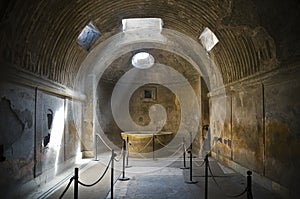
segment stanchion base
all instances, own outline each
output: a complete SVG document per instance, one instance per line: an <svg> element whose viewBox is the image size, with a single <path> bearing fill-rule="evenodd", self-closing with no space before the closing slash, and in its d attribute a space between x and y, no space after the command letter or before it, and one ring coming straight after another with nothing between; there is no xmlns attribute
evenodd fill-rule
<svg viewBox="0 0 300 199"><path fill-rule="evenodd" d="M182 167L179 169L190 169L190 167Z"/></svg>
<svg viewBox="0 0 300 199"><path fill-rule="evenodd" d="M190 184L195 184L199 182L197 181L185 181L185 183Z"/></svg>
<svg viewBox="0 0 300 199"><path fill-rule="evenodd" d="M131 179L127 177L122 177L117 180L123 181L127 181Z"/></svg>
<svg viewBox="0 0 300 199"><path fill-rule="evenodd" d="M99 161L99 159L93 159L93 161Z"/></svg>

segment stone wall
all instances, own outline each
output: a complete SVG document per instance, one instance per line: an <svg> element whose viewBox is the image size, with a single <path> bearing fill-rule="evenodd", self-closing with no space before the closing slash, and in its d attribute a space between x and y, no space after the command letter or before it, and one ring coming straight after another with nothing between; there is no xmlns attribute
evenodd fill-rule
<svg viewBox="0 0 300 199"><path fill-rule="evenodd" d="M265 85L265 138L266 136L265 145L265 175L272 180L290 189L299 193L300 171L299 172L300 164L300 109L300 97L299 90L300 92L299 72L297 79L293 79L280 81L273 84L269 84Z"/></svg>
<svg viewBox="0 0 300 199"><path fill-rule="evenodd" d="M98 95L97 103L98 107L97 112L97 116L99 119L99 123L103 132L103 136L105 136L116 145L120 147L122 146L121 130L117 125L113 118L111 107L111 97L114 86L114 84L109 83L102 81L100 81L98 86L97 89L98 92L97 97ZM101 151L105 151L106 149L105 145L101 142L100 141L99 148Z"/></svg>
<svg viewBox="0 0 300 199"><path fill-rule="evenodd" d="M281 68L269 73L263 74L251 79L244 80L228 86L226 97L226 116L224 124L218 126L218 122L215 118L211 118L210 125L211 130L219 132L219 136L214 139L212 154L217 159L245 175L245 170L249 169L255 172L254 181L258 182L267 188L280 193L284 198L293 198L295 193L298 192L297 187L300 177L300 173L297 168L300 168L300 139L299 135L300 129L299 123L300 113L300 97L299 92L300 86L299 77L300 71L298 66L290 66L285 69ZM214 96L210 99L217 98L219 96Z"/></svg>
<svg viewBox="0 0 300 199"><path fill-rule="evenodd" d="M128 109L133 122L142 127L147 126L148 130L155 131L158 129L162 129L162 131L170 132L174 132L174 136L178 131L182 117L181 112L181 106L177 95L168 88L158 84L147 84L140 87L131 95ZM112 142L121 148L122 141L120 135L122 131L114 119L111 108L111 97L115 84L100 80L97 90L97 102L98 106L97 111L97 116L99 120L101 128L104 132L103 136L107 137ZM167 116L166 122L163 127L148 125L150 123L149 111L151 106L156 104L163 106L166 112ZM189 82L195 93L200 110L201 106L200 100L201 98L201 84L198 77L197 78ZM198 155L200 148L202 121L199 121L199 128L195 135L193 152ZM151 97L145 96L147 91L151 91ZM184 96L185 89L179 89L178 89ZM102 145L97 145L101 150L105 150ZM122 108L126 109L125 104ZM182 122L188 122L183 119ZM180 83L178 83L179 88L180 88Z"/></svg>
<svg viewBox="0 0 300 199"><path fill-rule="evenodd" d="M82 112L81 102L59 94L51 92L48 90L30 86L28 82L34 83L34 77L30 80L23 78L16 81L0 81L0 88L0 150L0 185L1 187L0 194L12 198L20 196L31 191L26 189L36 189L36 186L26 186L26 184L42 184L48 182L59 173L74 163L80 144ZM48 86L55 86L48 82Z"/></svg>
<svg viewBox="0 0 300 199"><path fill-rule="evenodd" d="M180 124L180 118L181 114L179 101L176 96L172 91L165 87L161 85L154 85L148 84L150 85L145 85L136 90L133 94L130 100L130 104L129 111L131 115L133 120L139 125L144 126L148 125L150 123L149 110L152 105L157 104L161 105L165 108L167 115L167 120L165 124L162 129L162 131L177 132ZM151 89L156 92L152 98L146 98L145 92ZM157 129L153 129L154 132Z"/></svg>
<svg viewBox="0 0 300 199"><path fill-rule="evenodd" d="M232 157L233 160L250 169L261 174L263 173L263 149L261 146L263 146L262 118L262 85L256 85L252 87L246 87L244 91L233 92L231 96L232 102L231 106L232 112L232 152L233 150Z"/></svg>
<svg viewBox="0 0 300 199"><path fill-rule="evenodd" d="M6 85L1 83L0 86L0 121L1 121L0 125L1 133L0 144L2 148L0 167L0 173L1 177L0 181L1 187L1 191L4 191L3 187L8 186L15 181L23 182L32 179L34 176L34 152L35 154L34 145L35 121L35 91L32 89L7 83Z"/></svg>

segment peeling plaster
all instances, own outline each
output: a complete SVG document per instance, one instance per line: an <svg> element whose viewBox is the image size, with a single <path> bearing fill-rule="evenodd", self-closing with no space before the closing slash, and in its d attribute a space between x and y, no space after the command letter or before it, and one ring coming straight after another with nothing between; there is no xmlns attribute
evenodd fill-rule
<svg viewBox="0 0 300 199"><path fill-rule="evenodd" d="M14 110L10 100L4 97L2 97L0 103L0 118L4 118L2 119L6 121L2 121L0 126L1 134L0 133L1 138L0 140L1 144L7 145L11 145L22 136L23 132L24 132L25 124L20 118L16 111ZM11 129L12 125L14 128L13 132ZM32 126L32 122L28 125Z"/></svg>

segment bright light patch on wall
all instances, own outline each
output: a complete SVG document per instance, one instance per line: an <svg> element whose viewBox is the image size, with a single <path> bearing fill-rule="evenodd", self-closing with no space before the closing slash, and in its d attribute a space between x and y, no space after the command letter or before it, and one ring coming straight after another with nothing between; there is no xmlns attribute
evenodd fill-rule
<svg viewBox="0 0 300 199"><path fill-rule="evenodd" d="M132 57L132 65L137 68L142 69L146 69L152 67L154 63L154 57L150 54L146 52L140 52L136 54Z"/></svg>
<svg viewBox="0 0 300 199"><path fill-rule="evenodd" d="M127 19L122 19L122 28L123 32L136 30L141 29L147 29L156 30L160 32L161 32L163 24L163 23L162 19L158 18L131 18Z"/></svg>
<svg viewBox="0 0 300 199"><path fill-rule="evenodd" d="M85 27L81 32L77 39L77 43L83 48L88 51L95 41L99 38L101 34L99 30L94 26L92 22L89 23L89 24L85 26Z"/></svg>
<svg viewBox="0 0 300 199"><path fill-rule="evenodd" d="M202 44L208 52L209 51L219 42L219 41L215 34L208 28L206 27L202 33L201 34L199 38Z"/></svg>
<svg viewBox="0 0 300 199"><path fill-rule="evenodd" d="M62 146L62 142L64 130L64 116L65 118L64 111L64 107L62 106L54 115L52 128L51 131L51 135L52 135L50 139L49 146L50 150L55 152L56 153L55 162L55 173L57 172L59 160L60 150Z"/></svg>

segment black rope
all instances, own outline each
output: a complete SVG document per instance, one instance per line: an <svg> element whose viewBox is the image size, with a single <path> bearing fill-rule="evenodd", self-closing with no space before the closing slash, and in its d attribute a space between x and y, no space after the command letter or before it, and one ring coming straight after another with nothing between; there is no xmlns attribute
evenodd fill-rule
<svg viewBox="0 0 300 199"><path fill-rule="evenodd" d="M151 138L147 144L140 150L137 152L135 152L139 154L144 150L145 150L148 145L151 145L149 144L153 141L153 137L151 137ZM132 144L134 143L129 143L129 146L130 144L132 148L137 148ZM143 156L142 155L142 157L143 157Z"/></svg>
<svg viewBox="0 0 300 199"><path fill-rule="evenodd" d="M120 157L117 159L115 156L114 159L117 163L118 162L120 161L123 155L123 151L124 153L123 148L123 146L120 154L119 153Z"/></svg>
<svg viewBox="0 0 300 199"><path fill-rule="evenodd" d="M207 161L204 160L200 166L196 166L198 167L202 167L205 163Z"/></svg>
<svg viewBox="0 0 300 199"><path fill-rule="evenodd" d="M121 162L120 161L122 157L121 155L118 159L116 158L113 159L117 162Z"/></svg>
<svg viewBox="0 0 300 199"><path fill-rule="evenodd" d="M168 146L168 144L164 144L159 138L158 136L156 137L155 137L159 144L163 146L164 147L171 149L178 149L181 145L182 147L182 143L181 143L176 146Z"/></svg>
<svg viewBox="0 0 300 199"><path fill-rule="evenodd" d="M62 199L65 193L66 193L69 188L71 184L74 179L74 175L70 180L67 186L61 195L60 195L59 199Z"/></svg>
<svg viewBox="0 0 300 199"><path fill-rule="evenodd" d="M174 157L175 156L177 152L181 150L181 148L178 148L174 153L169 156L170 157Z"/></svg>
<svg viewBox="0 0 300 199"><path fill-rule="evenodd" d="M229 195L225 193L225 192L217 182L214 175L213 174L209 164L207 160L208 167L213 180L217 186L223 193L226 197L239 197L246 193L247 191L247 186L245 189L242 193L235 195Z"/></svg>
<svg viewBox="0 0 300 199"><path fill-rule="evenodd" d="M89 184L85 184L81 182L78 180L78 183L83 186L87 187L91 187L95 185L101 181L105 175L106 173L107 172L112 160L112 158L110 158L110 160L104 172L100 178L95 182L91 184L87 185Z"/></svg>

